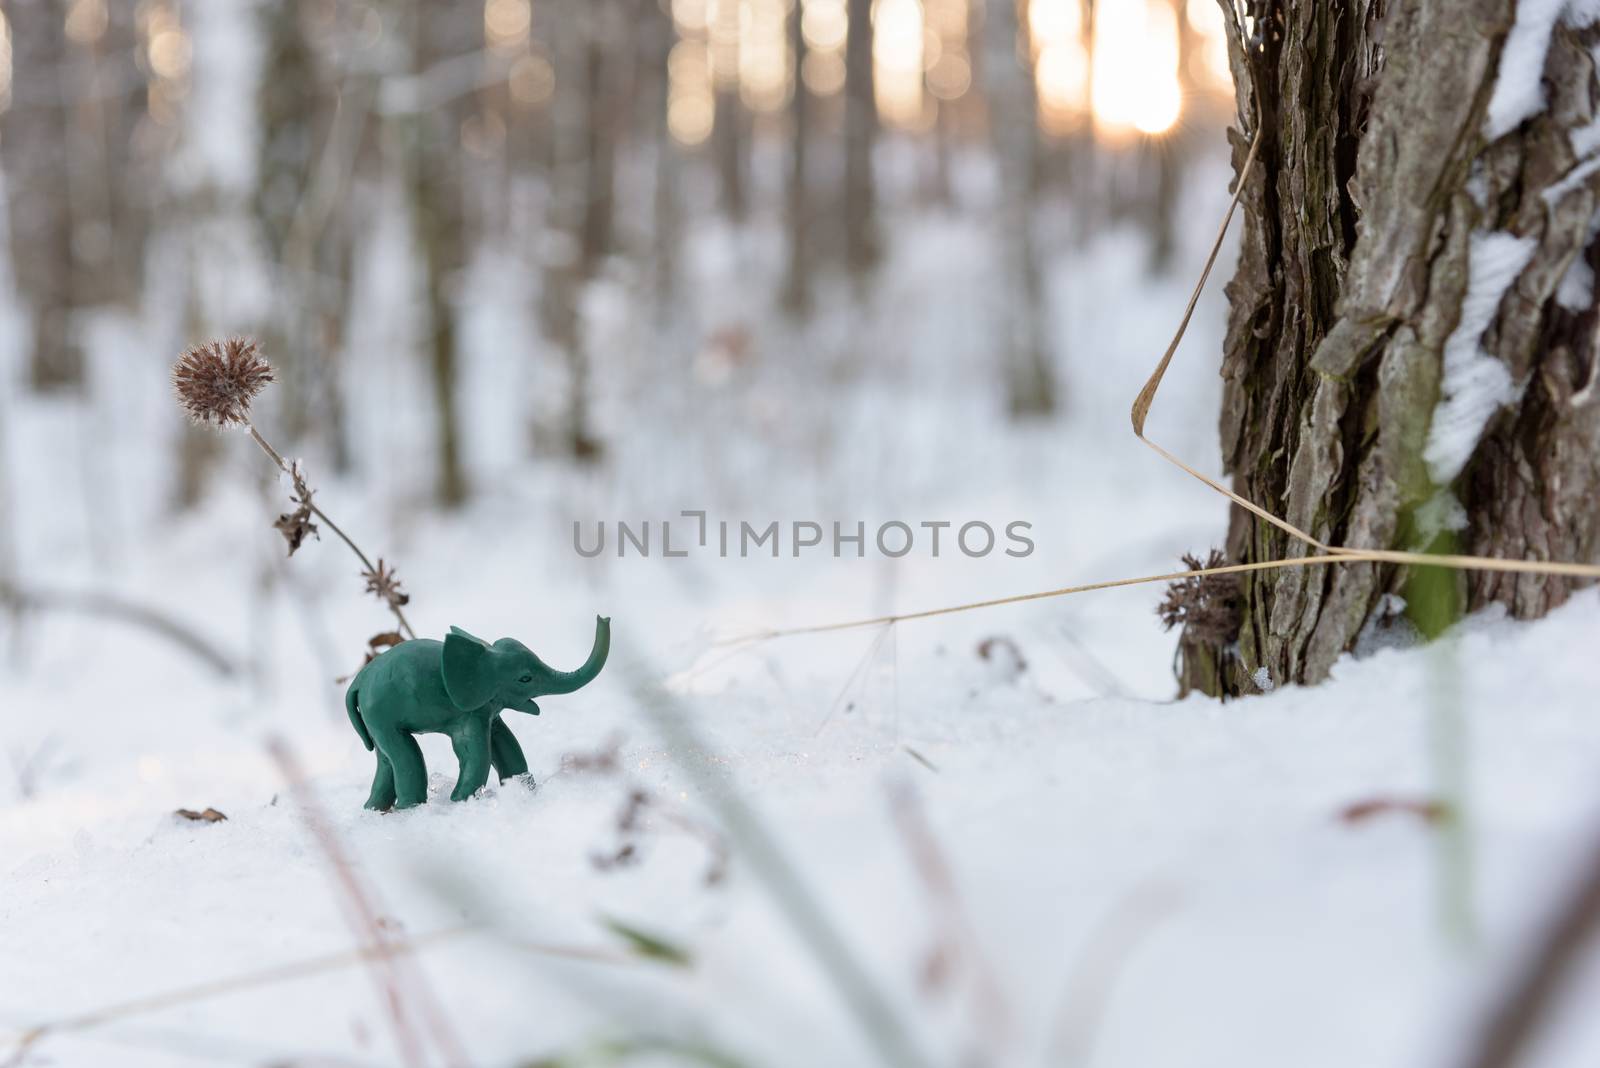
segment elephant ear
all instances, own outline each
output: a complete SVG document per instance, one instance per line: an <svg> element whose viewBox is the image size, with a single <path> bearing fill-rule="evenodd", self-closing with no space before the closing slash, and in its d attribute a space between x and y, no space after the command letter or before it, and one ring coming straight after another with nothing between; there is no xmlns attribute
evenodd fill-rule
<svg viewBox="0 0 1600 1068"><path fill-rule="evenodd" d="M441 670L444 686L451 701L460 711L468 711L482 707L492 698L498 680L494 667L494 651L488 643L456 627L452 627L444 642Z"/></svg>

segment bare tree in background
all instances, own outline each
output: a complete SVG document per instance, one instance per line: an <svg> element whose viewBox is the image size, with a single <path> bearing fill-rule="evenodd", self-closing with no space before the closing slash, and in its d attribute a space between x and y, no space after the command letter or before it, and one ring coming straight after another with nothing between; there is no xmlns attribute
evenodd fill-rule
<svg viewBox="0 0 1600 1068"><path fill-rule="evenodd" d="M620 80L615 69L617 57L629 54L624 46L631 32L629 21L623 18L617 0L591 0L592 29L584 43L583 87L585 95L585 117L587 176L585 185L587 198L582 221L583 275L587 280L596 274L605 255L612 251L614 236L617 144L621 134Z"/></svg>
<svg viewBox="0 0 1600 1068"><path fill-rule="evenodd" d="M419 2L412 13L415 63L423 93L444 93L444 99L417 100L417 112L409 117L409 133L412 139L412 195L418 241L423 254L429 322L429 357L435 399L438 450L436 496L445 507L463 504L469 492L462 463L456 391L459 377L459 337L456 292L468 260L463 165L460 131L471 105L471 95L441 76L452 62L484 50L482 12L478 5Z"/></svg>
<svg viewBox="0 0 1600 1068"><path fill-rule="evenodd" d="M11 33L12 71L9 107L0 118L0 142L4 147L12 260L17 287L32 320L31 383L37 389L79 388L83 379L83 355L72 334L77 266L74 262L69 137L71 106L64 89L68 50L64 5L57 0L6 0L4 10Z"/></svg>
<svg viewBox="0 0 1600 1068"><path fill-rule="evenodd" d="M568 370L568 401L563 435L570 455L583 460L597 457L601 449L590 428L588 410L589 360L584 338L580 302L590 267L585 255L585 235L591 231L587 220L595 202L590 191L592 165L589 126L593 101L589 73L594 39L602 24L598 7L613 0L551 0L555 85L550 108L552 159L541 317L546 335L563 356Z"/></svg>
<svg viewBox="0 0 1600 1068"><path fill-rule="evenodd" d="M741 102L738 72L741 4L730 2L717 5L717 22L712 37L714 80L714 121L712 138L721 190L722 205L730 220L737 224L744 221L748 213L748 179L746 171L748 152L748 117Z"/></svg>
<svg viewBox="0 0 1600 1068"><path fill-rule="evenodd" d="M257 105L260 132L253 208L270 263L279 268L278 288L287 291L286 307L270 317L262 332L267 351L272 353L286 393L284 429L292 441L304 437L316 406L310 401L321 385L310 363L317 359L303 325L324 293L321 287L294 276L285 261L297 218L309 192L320 137L318 75L313 48L304 28L304 0L280 0L256 12L265 45Z"/></svg>
<svg viewBox="0 0 1600 1068"><path fill-rule="evenodd" d="M1181 120L1170 130L1150 141L1149 146L1155 157L1156 179L1153 202L1151 264L1153 271L1164 272L1171 267L1176 254L1180 227L1178 212L1185 174L1192 151L1191 139ZM1191 108L1200 91L1192 70L1194 57L1201 45L1198 34L1188 16L1187 4L1179 1L1176 5L1178 32L1178 76L1181 99Z"/></svg>
<svg viewBox="0 0 1600 1068"><path fill-rule="evenodd" d="M147 82L139 64L141 43L135 3L108 3L98 9L104 20L95 25L90 5L79 5L73 12L82 11L79 46L74 57L72 83L88 87L74 101L77 113L72 149L74 174L81 182L75 210L76 250L89 277L84 288L90 300L134 304L142 291L145 251L155 187L153 155L142 136L146 122Z"/></svg>
<svg viewBox="0 0 1600 1068"><path fill-rule="evenodd" d="M1405 5L1278 0L1252 5L1256 23L1229 36L1242 125L1262 124L1261 160L1242 191L1245 222L1223 357L1222 456L1239 493L1328 543L1360 548L1447 549L1518 559L1600 560L1600 397L1596 387L1599 246L1593 232L1600 196L1594 150L1576 135L1600 118L1593 26L1570 25L1571 15L1518 27L1548 51L1541 64L1506 67L1506 36L1529 0L1419 0ZM1497 602L1521 618L1539 616L1569 597L1575 580L1534 575L1451 573L1364 563L1339 567L1264 571L1244 578L1238 634L1185 635L1182 683L1211 692L1246 692L1251 674L1264 666L1279 683L1319 681L1396 593L1406 595L1415 622ZM1277 528L1235 508L1227 547L1234 562L1297 555L1306 549ZM1234 134L1235 167L1244 161L1246 138Z"/></svg>
<svg viewBox="0 0 1600 1068"><path fill-rule="evenodd" d="M1043 285L1034 236L1036 206L1035 183L1039 136L1032 76L1024 58L1029 50L1020 43L1016 0L987 0L984 19L985 81L991 116L989 124L1000 173L998 213L1003 277L1003 357L1008 406L1012 416L1038 416L1053 411L1055 386L1051 369L1043 303Z"/></svg>
<svg viewBox="0 0 1600 1068"><path fill-rule="evenodd" d="M652 257L652 286L657 317L664 322L672 314L679 289L679 250L683 236L679 157L672 137L669 120L670 86L669 59L676 37L668 5L661 0L638 0L643 31L640 35L639 52L644 69L650 73L643 85L649 117L645 127L656 154L653 194Z"/></svg>
<svg viewBox="0 0 1600 1068"><path fill-rule="evenodd" d="M877 264L881 252L876 217L876 196L873 155L878 130L873 59L872 0L848 0L848 24L846 45L845 158L844 198L846 260L851 273L859 278Z"/></svg>
<svg viewBox="0 0 1600 1068"><path fill-rule="evenodd" d="M788 27L791 50L791 97L789 113L790 159L786 177L785 200L789 255L782 294L783 308L795 319L805 318L811 308L811 248L808 233L810 218L807 192L808 144L810 133L810 96L802 74L808 48L802 28L802 2L794 0L790 9Z"/></svg>

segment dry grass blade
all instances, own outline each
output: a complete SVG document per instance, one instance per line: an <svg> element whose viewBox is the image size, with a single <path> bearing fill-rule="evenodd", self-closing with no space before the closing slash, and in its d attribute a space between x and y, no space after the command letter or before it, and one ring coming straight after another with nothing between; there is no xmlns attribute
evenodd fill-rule
<svg viewBox="0 0 1600 1068"><path fill-rule="evenodd" d="M414 954L429 946L458 937L471 929L458 926L403 941L391 942L382 947L370 945L144 995L33 1026L24 1032L20 1045L26 1047L49 1035L85 1030L119 1020L261 987L298 980L377 960L383 954Z"/></svg>
<svg viewBox="0 0 1600 1068"><path fill-rule="evenodd" d="M742 862L762 881L795 932L828 978L872 1045L880 1063L893 1068L920 1068L928 1062L903 1024L893 1002L877 987L876 981L803 879L797 867L763 824L753 807L713 771L711 763L701 757L714 752L693 727L693 720L679 708L676 696L648 681L642 671L624 669L633 696L675 756L675 761L717 813Z"/></svg>
<svg viewBox="0 0 1600 1068"><path fill-rule="evenodd" d="M401 1056L408 1066L424 1066L423 1048L408 1012L414 1008L421 1012L437 1046L451 1068L469 1063L439 1004L418 976L403 967L392 950L373 900L357 875L337 837L324 820L296 760L284 741L272 737L266 745L296 798L307 825L327 859L351 921L364 941L375 948L372 973L381 1000L388 1012Z"/></svg>

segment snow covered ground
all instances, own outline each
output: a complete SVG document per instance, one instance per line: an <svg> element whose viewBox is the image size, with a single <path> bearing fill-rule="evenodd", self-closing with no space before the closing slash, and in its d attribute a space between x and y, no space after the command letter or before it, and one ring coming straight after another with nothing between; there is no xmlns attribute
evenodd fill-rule
<svg viewBox="0 0 1600 1068"><path fill-rule="evenodd" d="M872 313L842 311L799 338L768 327L761 295L735 281L771 266L776 249L706 236L697 247L696 322L665 340L629 309L625 281L596 290L603 467L584 473L526 460L525 398L548 387L514 268L485 266L469 322L473 505L448 518L418 506L430 476L417 383L404 366L407 294L375 276L356 343L358 474L340 482L308 456L321 503L406 580L419 632L518 636L559 668L582 660L596 612L614 618L613 661L597 683L511 724L528 751L538 790L513 782L450 805L455 762L442 738L423 739L434 787L428 806L385 816L362 811L372 769L333 684L387 619L360 591L350 557L328 537L286 562L270 523L285 499L246 440L235 437L208 503L189 515L168 512L176 414L166 394L167 337L144 322L106 323L91 400L82 408L0 397L21 577L40 589L104 589L164 608L249 667L231 680L147 631L47 611L0 623L0 743L14 766L0 799L0 1064L405 1064L405 1033L428 1046L427 1063L611 1062L634 1042L665 1063L776 1065L936 1064L1396 1068L1450 1063L1600 826L1595 590L1534 625L1473 618L1442 644L1340 663L1331 683L1228 703L1171 700L1173 637L1159 630L1152 585L875 628L728 647L717 638L1169 569L1221 540L1224 504L1134 441L1125 412L1180 312L1188 277L1149 281L1140 243L1116 231L1060 258L1049 285L1066 409L1050 424L1018 431L999 417L984 247L969 222L925 220L901 232ZM1032 556L865 558L578 557L571 523L675 519L686 508L734 522L1031 522ZM1209 294L1149 424L1153 439L1213 470L1221 286ZM1352 803L1432 798L1452 728L1465 740L1471 853L1464 861L1428 821L1402 811L1342 820ZM1600 1064L1600 952L1534 1062L1548 1068ZM391 967L341 957L363 942L313 826L331 830L392 941L416 946ZM731 326L753 331L748 362L697 353L702 338ZM308 776L311 818L265 746L284 738ZM1197 192L1192 265L1224 195L1218 181ZM653 935L677 952L647 954L615 926ZM656 359L683 362L677 376L628 374ZM210 805L226 822L184 822L171 813ZM634 792L649 796L631 830L620 826Z"/></svg>

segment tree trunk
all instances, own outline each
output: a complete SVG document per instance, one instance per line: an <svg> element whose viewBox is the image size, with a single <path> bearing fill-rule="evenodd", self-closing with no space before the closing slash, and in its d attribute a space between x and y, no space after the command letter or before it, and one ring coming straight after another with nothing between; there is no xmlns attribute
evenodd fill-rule
<svg viewBox="0 0 1600 1068"><path fill-rule="evenodd" d="M262 340L278 368L285 396L283 428L290 442L302 441L310 427L314 372L310 365L316 357L307 346L308 307L324 292L318 283L296 275L296 269L309 270L310 264L287 264L286 252L298 213L308 193L318 144L315 122L318 107L315 59L303 26L302 0L283 0L256 13L266 51L256 100L260 133L253 209L275 275L278 303L263 330Z"/></svg>
<svg viewBox="0 0 1600 1068"><path fill-rule="evenodd" d="M1039 145L1034 88L1024 57L1029 51L1020 41L1015 0L988 0L984 18L985 80L991 119L989 126L1000 171L999 234L1004 308L1003 367L1009 412L1016 417L1046 415L1054 408L1054 383L1050 364L1043 308L1043 285L1035 241L1035 174Z"/></svg>
<svg viewBox="0 0 1600 1068"><path fill-rule="evenodd" d="M718 4L712 46L713 54L714 104L712 142L718 172L722 207L731 222L742 224L748 215L747 144L747 117L741 103L739 71L741 2Z"/></svg>
<svg viewBox="0 0 1600 1068"><path fill-rule="evenodd" d="M591 167L589 128L593 101L587 76L593 38L599 28L593 0L560 0L552 6L555 81L551 109L551 189L548 204L548 231L556 238L547 245L542 293L541 318L545 334L566 360L569 375L564 436L570 456L582 460L598 459L601 448L590 427L588 400L590 369L580 310L581 295L588 279L583 237L589 231L588 218L594 202L590 195Z"/></svg>
<svg viewBox="0 0 1600 1068"><path fill-rule="evenodd" d="M590 34L587 41L584 76L587 98L587 153L588 164L587 199L582 227L584 277L591 278L598 270L602 259L612 250L613 242L616 173L615 156L618 137L618 91L610 60L614 40L629 32L612 0L592 0L596 32Z"/></svg>
<svg viewBox="0 0 1600 1068"><path fill-rule="evenodd" d="M456 390L458 379L458 318L456 294L468 257L460 130L471 102L470 94L458 93L446 101L422 103L420 112L409 117L415 139L412 192L418 239L424 258L424 279L429 316L429 354L437 417L438 454L435 497L449 508L463 503L469 493L462 464ZM419 74L483 48L481 11L455 5L422 3L416 9L415 63Z"/></svg>
<svg viewBox="0 0 1600 1068"><path fill-rule="evenodd" d="M1239 493L1329 544L1358 548L1445 549L1523 559L1593 561L1600 555L1600 404L1596 404L1596 208L1600 201L1600 166L1589 131L1600 95L1592 52L1600 30L1537 14L1530 0L1368 0L1350 4L1273 0L1261 4L1253 40L1234 31L1231 44L1241 119L1262 121L1260 160L1243 193L1245 222L1223 359L1222 456ZM1573 579L1452 572L1438 585L1447 604L1419 596L1432 570L1355 564L1259 572L1243 579L1237 636L1184 632L1183 688L1243 693L1260 667L1275 681L1317 682L1403 595L1425 634L1444 616L1499 601L1518 617L1539 616L1570 595ZM1227 547L1233 561L1255 561L1301 554L1306 546L1235 508ZM1533 62L1501 67L1510 33ZM1243 165L1247 139L1235 133L1235 166Z"/></svg>
<svg viewBox="0 0 1600 1068"><path fill-rule="evenodd" d="M783 308L794 319L804 319L810 312L812 303L809 229L810 221L807 181L810 97L801 72L808 49L802 27L802 5L797 1L792 6L789 18L789 34L791 50L790 156L786 192L786 206L789 255L782 297Z"/></svg>
<svg viewBox="0 0 1600 1068"><path fill-rule="evenodd" d="M877 231L873 155L878 125L875 97L873 58L872 0L848 0L846 53L845 118L845 237L847 267L859 278L877 264L880 251Z"/></svg>
<svg viewBox="0 0 1600 1068"><path fill-rule="evenodd" d="M140 150L139 134L147 106L146 79L139 65L140 43L135 4L105 4L101 22L92 15L77 20L70 67L63 73L71 87L69 156L74 180L74 250L78 263L77 303L119 302L136 306L141 291L144 253L152 195L152 153ZM73 11L91 11L90 5L81 5Z"/></svg>
<svg viewBox="0 0 1600 1068"><path fill-rule="evenodd" d="M639 0L640 39L638 52L643 80L641 86L646 112L639 141L651 143L655 149L652 198L651 255L651 289L656 322L665 327L677 313L679 253L683 234L678 154L669 123L670 88L669 59L677 37L670 13L656 0Z"/></svg>
<svg viewBox="0 0 1600 1068"><path fill-rule="evenodd" d="M1153 272L1164 274L1171 269L1178 247L1180 223L1179 210L1191 148L1185 117L1180 116L1179 122L1163 134L1150 139L1149 147L1155 156L1156 176L1153 203L1153 220L1150 264ZM1200 99L1201 89L1191 71L1196 53L1201 46L1199 35L1189 20L1187 3L1176 4L1177 32L1177 69L1181 98L1192 109Z"/></svg>
<svg viewBox="0 0 1600 1068"><path fill-rule="evenodd" d="M670 88L669 62L676 35L671 16L656 0L641 0L639 17L642 28L639 53L641 70L648 73L641 87L646 99L648 117L641 132L641 141L648 140L655 148L651 241L651 288L657 324L667 326L678 312L679 276L679 253L683 235L678 153L672 137L669 120Z"/></svg>
<svg viewBox="0 0 1600 1068"><path fill-rule="evenodd" d="M70 201L69 130L71 80L67 69L66 6L58 0L7 0L5 8L10 35L12 73L9 106L4 114L0 137L3 141L13 270L18 288L32 319L31 382L36 389L79 388L83 378L83 356L71 333L78 268L74 261L72 205Z"/></svg>

